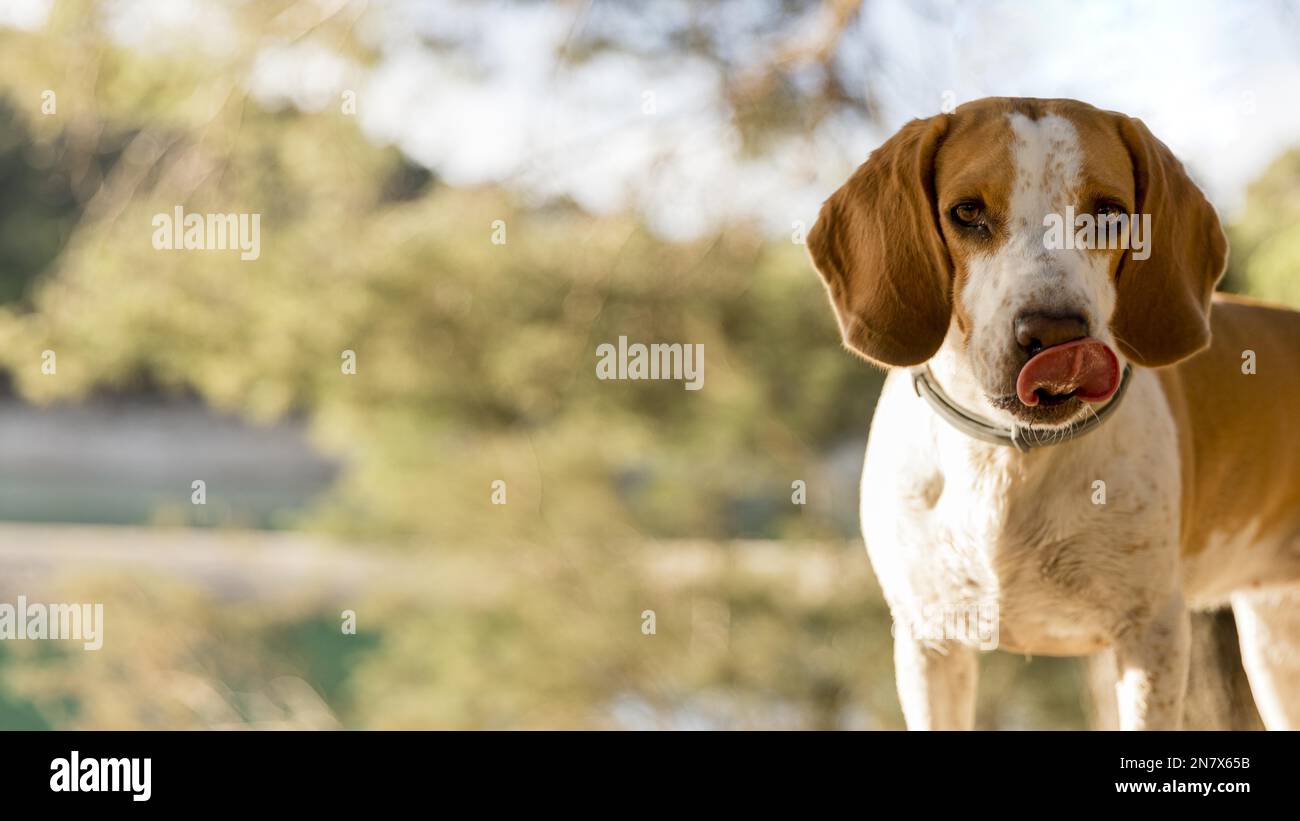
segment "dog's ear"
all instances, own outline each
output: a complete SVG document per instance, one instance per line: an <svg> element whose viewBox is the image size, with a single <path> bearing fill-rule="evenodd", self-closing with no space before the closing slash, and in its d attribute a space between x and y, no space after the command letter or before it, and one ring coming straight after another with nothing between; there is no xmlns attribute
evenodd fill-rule
<svg viewBox="0 0 1300 821"><path fill-rule="evenodd" d="M1139 220L1150 215L1150 236L1145 238L1148 259L1136 260L1131 249L1126 252L1117 274L1117 305L1110 325L1123 355L1143 366L1154 367L1172 364L1207 347L1210 337L1209 315L1211 295L1226 266L1227 242L1214 209L1167 146L1154 137L1142 121L1119 115L1119 129L1132 159Z"/></svg>
<svg viewBox="0 0 1300 821"><path fill-rule="evenodd" d="M806 239L812 262L824 281L846 345L874 362L889 366L916 365L929 359L940 346L947 331L951 312L951 263L938 227L934 180L934 158L947 130L947 115L912 121L877 149L825 203Z"/></svg>

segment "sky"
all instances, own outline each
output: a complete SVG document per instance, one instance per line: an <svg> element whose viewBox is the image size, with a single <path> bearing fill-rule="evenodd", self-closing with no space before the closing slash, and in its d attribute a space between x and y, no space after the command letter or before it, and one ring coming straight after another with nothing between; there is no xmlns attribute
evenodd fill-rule
<svg viewBox="0 0 1300 821"><path fill-rule="evenodd" d="M597 215L636 208L660 235L682 241L709 234L730 220L754 220L776 235L812 223L819 205L875 147L908 119L936 114L945 105L990 96L1072 97L1139 117L1181 157L1224 216L1230 218L1243 202L1246 187L1281 151L1300 144L1300 2L1280 0L1223 3L1204 0L993 2L934 0L870 0L843 40L838 59L848 75L869 78L881 104L880 122L868 122L850 112L829 118L812 132L792 136L761 157L745 156L714 64L684 55L605 53L587 61L558 63L554 56L581 35L596 33L650 46L692 9L690 2L663 0L642 6L652 12L635 16L608 2L526 4L445 0L378 0L358 35L381 48L379 64L363 69L312 43L267 44L247 83L265 104L318 108L337 104L339 87L355 88L361 128L376 142L396 145L452 185L504 185L531 202L567 196ZM200 32L207 49L221 43L221 19L235 0L119 0L114 5L123 41L140 48L184 42L184 34ZM0 6L0 25L40 26L48 0L8 0ZM757 0L725 7L730 14L777 14L777 0ZM763 54L768 43L736 37L735 54ZM814 29L819 20L812 15L790 27ZM429 49L429 42L457 42L457 49ZM729 16L717 24L746 30Z"/></svg>
<svg viewBox="0 0 1300 821"><path fill-rule="evenodd" d="M596 214L637 206L661 234L682 240L710 233L729 218L755 218L772 232L790 232L796 220L810 225L820 204L875 147L909 119L933 115L948 101L958 103L990 95L1072 97L1139 117L1181 157L1225 217L1240 209L1247 186L1282 150L1300 144L1300 6L1294 3L1254 2L938 2L872 0L845 38L841 60L866 62L865 52L874 52L873 81L884 110L879 125L851 116L833 120L756 161L743 157L715 68L701 59L647 60L615 55L551 72L552 55L584 20L575 6L540 5L521 11L499 3L473 3L450 15L445 4L419 4L411 19L416 30L471 32L487 72L462 73L453 59L423 51L398 51L375 75L375 98L363 125L375 139L391 141L456 185L504 182L534 197L567 194ZM647 92L653 94L654 114L643 113ZM685 4L664 3L665 15Z"/></svg>

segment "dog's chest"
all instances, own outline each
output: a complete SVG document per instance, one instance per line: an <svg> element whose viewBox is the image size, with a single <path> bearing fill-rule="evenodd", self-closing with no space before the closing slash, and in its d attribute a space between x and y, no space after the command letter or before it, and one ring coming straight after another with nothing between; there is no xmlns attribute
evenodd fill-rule
<svg viewBox="0 0 1300 821"><path fill-rule="evenodd" d="M955 491L940 500L932 518L935 552L951 554L944 564L979 568L967 578L944 579L935 591L940 600L950 601L975 589L984 600L997 602L1001 647L1029 652L1073 654L1092 652L1105 646L1122 616L1123 602L1131 599L1128 581L1116 569L1129 564L1130 545L1144 543L1149 523L1131 509L1121 513L1111 509L1105 483L1094 487L1086 472L1045 481L1002 468L950 471L944 483Z"/></svg>
<svg viewBox="0 0 1300 821"><path fill-rule="evenodd" d="M1161 565L1173 559L1169 546L1176 529L1177 486L1161 479L1177 473L1162 450L1172 444L1140 420L1131 427L1102 428L1081 439L1026 456L1008 448L974 445L949 428L918 425L915 405L893 410L873 428L863 483L863 529L871 559L897 617L934 626L937 612L997 612L1000 647L1042 654L1077 654L1097 651L1145 605L1153 576L1173 570ZM1133 410L1141 410L1143 391L1135 391Z"/></svg>

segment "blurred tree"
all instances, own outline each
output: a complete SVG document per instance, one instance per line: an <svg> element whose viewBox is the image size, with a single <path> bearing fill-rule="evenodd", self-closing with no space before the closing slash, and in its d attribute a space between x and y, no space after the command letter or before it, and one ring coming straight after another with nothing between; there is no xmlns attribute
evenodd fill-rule
<svg viewBox="0 0 1300 821"><path fill-rule="evenodd" d="M10 121L57 147L68 166L92 165L94 181L81 184L80 223L30 300L0 313L3 356L25 395L41 401L82 396L94 388L141 384L198 393L214 405L262 419L298 412L310 418L320 442L352 465L327 518L341 528L459 538L472 534L622 536L836 534L837 519L805 515L790 500L791 481L802 478L822 511L831 508L823 453L842 440L861 438L880 377L843 354L801 245L769 241L743 227L685 246L658 240L629 215L595 219L561 202L525 209L499 190L442 187L392 150L372 146L340 111L265 110L228 85L229 73L252 61L259 40L250 35L235 52L216 59L195 51L157 52L120 48L93 25L98 16L60 13L43 33L7 33L0 68L17 109ZM641 341L695 340L705 344L707 390L686 393L679 382L602 383L595 378L595 347L622 335ZM260 213L265 247L255 262L221 251L155 251L151 218L179 206L191 213ZM73 65L84 71L62 95L59 117L37 111L46 78ZM247 31L286 25L274 4L258 19L245 7ZM47 379L35 365L46 348L59 352L59 377ZM497 511L486 506L495 479L507 481L510 503ZM340 373L342 351L357 352L357 375ZM497 220L510 226L505 246L490 239Z"/></svg>
<svg viewBox="0 0 1300 821"><path fill-rule="evenodd" d="M842 351L824 296L797 243L738 223L692 243L662 239L633 211L594 217L563 197L530 198L504 185L457 186L370 139L338 105L272 105L243 86L268 49L316 44L364 72L384 46L365 39L365 4L247 3L224 5L234 34L221 49L124 41L108 2L64 0L40 31L0 30L0 179L0 251L11 261L0 280L0 358L24 396L38 402L74 400L102 387L196 393L215 406L265 421L290 414L307 420L319 445L346 460L345 477L308 524L355 536L385 536L437 554L399 594L379 590L365 603L371 642L350 656L334 644L328 613L235 612L184 590L133 604L130 593L105 591L148 641L98 658L26 658L0 694L29 720L33 702L56 724L185 726L256 719L236 696L275 674L308 678L347 726L899 726L889 659L889 621L856 540L856 489L834 496L840 452L855 470L882 375ZM871 118L875 107L864 56L841 44L858 4L787 1L752 12L751 4L574 4L574 33L554 59L575 65L609 51L654 61L693 56L721 68L724 108L753 154L836 113ZM1295 302L1297 158L1293 153L1266 173L1234 230L1234 275L1249 290ZM1078 676L1069 661L987 658L980 722L990 726L1079 726ZM595 346L618 339L704 343L707 390L689 393L677 382L599 382ZM180 205L189 213L260 213L263 253L252 262L226 251L154 251L152 217ZM177 696L153 708L161 668L223 685L202 713ZM451 27L422 46L459 54L474 72L474 30ZM782 537L784 561L737 537ZM40 374L40 351L58 351L57 378ZM639 614L655 609L660 633L643 636ZM42 92L58 88L58 114L42 113ZM808 506L791 503L793 480L807 481ZM491 505L492 481L507 482L508 504ZM357 353L355 376L339 368L346 350ZM505 244L492 242L496 222L508 227ZM112 681L92 694L84 681ZM149 627L172 619L174 633Z"/></svg>
<svg viewBox="0 0 1300 821"><path fill-rule="evenodd" d="M611 49L650 60L679 60L686 56L700 57L716 67L723 81L722 97L733 112L747 149L759 154L780 137L808 133L827 117L852 113L872 121L878 113L871 75L862 70L872 61L870 53L859 53L860 44L850 44L851 60L842 49L846 34L861 12L863 0L727 0L705 4L682 4L674 7L623 0L612 2L574 4L578 10L572 35L561 59L574 64Z"/></svg>
<svg viewBox="0 0 1300 821"><path fill-rule="evenodd" d="M1245 204L1240 215L1229 228L1231 253L1226 285L1231 288L1300 308L1300 147L1279 156L1248 189Z"/></svg>

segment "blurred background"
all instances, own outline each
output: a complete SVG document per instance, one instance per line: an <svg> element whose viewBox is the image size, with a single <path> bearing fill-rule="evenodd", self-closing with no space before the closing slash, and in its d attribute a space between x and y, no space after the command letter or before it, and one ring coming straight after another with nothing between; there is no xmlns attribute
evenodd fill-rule
<svg viewBox="0 0 1300 821"><path fill-rule="evenodd" d="M985 95L1073 97L1142 117L1183 159L1218 207L1233 240L1227 288L1300 306L1300 10L1295 2L987 2L804 0L505 2L293 0L5 0L0 22L0 601L103 602L106 640L97 653L72 642L0 641L0 728L898 728L889 621L857 533L857 477L881 374L845 352L801 241L822 200L900 124ZM979 726L993 728L1086 727L1091 718L1078 661L990 654L983 661ZM705 344L705 386L595 379L596 345L618 339ZM261 213L261 254L154 250L152 215L185 212ZM193 481L206 482L206 504L192 503ZM356 352L356 374L342 372L343 351Z"/></svg>

